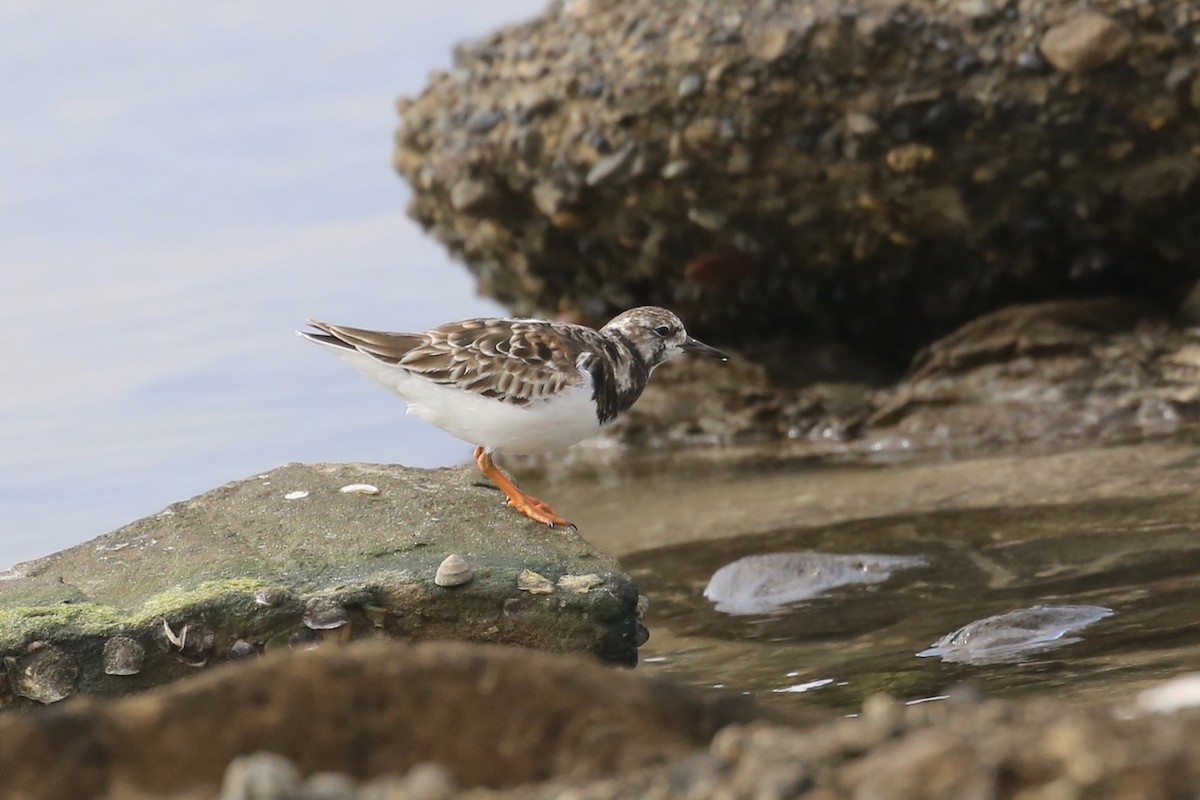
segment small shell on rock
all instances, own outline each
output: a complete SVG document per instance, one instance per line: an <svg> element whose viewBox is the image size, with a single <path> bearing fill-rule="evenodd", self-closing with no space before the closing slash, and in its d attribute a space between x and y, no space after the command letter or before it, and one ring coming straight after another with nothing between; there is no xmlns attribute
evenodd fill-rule
<svg viewBox="0 0 1200 800"><path fill-rule="evenodd" d="M346 608L334 599L325 597L314 597L308 601L303 617L304 625L313 630L330 630L342 627L348 624L350 620Z"/></svg>
<svg viewBox="0 0 1200 800"><path fill-rule="evenodd" d="M590 573L582 575L563 575L557 582L558 587L578 593L585 594L604 583L604 579L600 575Z"/></svg>
<svg viewBox="0 0 1200 800"><path fill-rule="evenodd" d="M526 568L522 570L517 579L517 588L521 591L525 591L531 594L552 594L555 590L554 584L546 577L536 572Z"/></svg>
<svg viewBox="0 0 1200 800"><path fill-rule="evenodd" d="M636 603L636 618L640 620L644 619L650 608L650 599L645 595L639 594Z"/></svg>
<svg viewBox="0 0 1200 800"><path fill-rule="evenodd" d="M284 495L284 500L291 500L302 499L308 496L309 492L307 491L299 490L290 492Z"/></svg>
<svg viewBox="0 0 1200 800"><path fill-rule="evenodd" d="M74 660L63 650L43 642L33 642L22 656L4 658L10 685L15 694L46 704L57 702L75 693L78 674L78 667Z"/></svg>
<svg viewBox="0 0 1200 800"><path fill-rule="evenodd" d="M465 584L473 579L473 571L467 562L458 554L449 554L441 563L437 569L434 579L435 584L442 587L451 587Z"/></svg>
<svg viewBox="0 0 1200 800"><path fill-rule="evenodd" d="M270 607L276 607L285 603L290 596L286 590L274 588L264 588L256 591L254 597L257 604L261 606Z"/></svg>
<svg viewBox="0 0 1200 800"><path fill-rule="evenodd" d="M353 494L378 495L380 492L379 488L370 484L357 483L344 486L340 488L340 493Z"/></svg>
<svg viewBox="0 0 1200 800"><path fill-rule="evenodd" d="M129 637L120 635L109 638L105 643L103 654L104 672L109 675L122 676L134 675L140 672L145 654L144 647L135 640Z"/></svg>

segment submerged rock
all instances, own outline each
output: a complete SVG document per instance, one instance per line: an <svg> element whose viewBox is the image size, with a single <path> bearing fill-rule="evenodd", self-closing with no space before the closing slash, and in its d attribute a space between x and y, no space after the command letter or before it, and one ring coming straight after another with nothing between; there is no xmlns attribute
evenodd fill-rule
<svg viewBox="0 0 1200 800"><path fill-rule="evenodd" d="M173 680L210 664L273 650L367 637L446 638L517 644L552 650L589 652L609 661L634 664L639 633L636 617L637 589L614 560L595 551L573 531L547 530L504 507L497 493L473 484L470 469L427 470L369 465L292 465L221 487L74 548L13 567L0 582L0 656L8 666L7 692L0 683L0 707L30 700L52 702L73 693L122 693ZM593 573L601 581L590 591L538 598L518 589L518 576L535 571L550 582L564 576ZM471 580L447 592L434 576L452 553L471 563ZM379 494L343 492L341 487L369 482Z"/></svg>
<svg viewBox="0 0 1200 800"><path fill-rule="evenodd" d="M746 556L722 567L714 573L704 591L704 597L714 603L717 611L732 615L766 614L844 586L883 583L896 571L923 566L927 563L925 557L869 554L839 554L812 552L780 552Z"/></svg>
<svg viewBox="0 0 1200 800"><path fill-rule="evenodd" d="M991 664L1020 661L1032 655L1081 641L1080 637L1067 637L1068 633L1074 632L1114 614L1112 609L1087 605L1039 605L1030 608L1020 609L974 621L936 641L927 649L917 653L918 657L938 657L947 662L969 664Z"/></svg>

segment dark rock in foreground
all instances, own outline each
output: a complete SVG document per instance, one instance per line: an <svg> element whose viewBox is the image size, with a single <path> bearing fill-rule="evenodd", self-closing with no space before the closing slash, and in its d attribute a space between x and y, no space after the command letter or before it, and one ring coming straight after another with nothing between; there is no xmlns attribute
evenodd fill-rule
<svg viewBox="0 0 1200 800"><path fill-rule="evenodd" d="M557 657L520 649L433 642L415 646L377 641L229 666L178 684L119 701L81 697L38 714L0 714L0 772L5 800L57 800L61 798L214 797L227 764L237 756L265 750L293 759L304 774L335 770L361 778L400 773L425 762L441 763L460 786L508 786L560 777L582 779L630 771L681 756L704 745L723 725L755 717L745 699L706 700L686 688L605 667L582 657Z"/></svg>
<svg viewBox="0 0 1200 800"><path fill-rule="evenodd" d="M0 714L0 764L5 800L58 800L62 798L177 798L238 800L312 797L371 798L640 800L644 798L885 798L933 800L971 798L1180 798L1200 795L1200 717L1195 710L1197 678L1184 678L1114 704L1085 705L1044 698L1018 701L987 700L964 687L942 701L909 707L883 695L871 696L853 719L810 713L809 725L768 717L743 698L706 694L583 659L516 649L445 643L410 645L376 641L226 667L179 684L125 699L78 698L39 714Z"/></svg>
<svg viewBox="0 0 1200 800"><path fill-rule="evenodd" d="M384 635L412 639L458 639L591 653L611 662L635 664L638 638L637 589L614 560L595 551L574 532L544 528L503 506L501 493L471 482L478 477L468 468L432 470L372 465L292 465L218 488L71 549L19 565L0 576L0 705L56 702L76 692L108 694L142 689L195 673L195 669L276 649L304 648L315 643Z"/></svg>
<svg viewBox="0 0 1200 800"><path fill-rule="evenodd" d="M1193 711L1170 716L1140 712L1134 705L1085 707L1045 699L1009 702L981 700L964 691L950 701L910 707L879 694L867 700L857 718L835 720L806 730L766 725L732 726L718 733L707 752L684 763L585 784L561 781L529 790L471 794L474 800L562 798L564 790L580 800L636 800L649 797L725 798L799 798L821 800L943 800L1022 798L1187 798L1200 796L1200 717Z"/></svg>
<svg viewBox="0 0 1200 800"><path fill-rule="evenodd" d="M1200 52L1200 22L1189 3L1052 0L1015 4L995 0L724 3L697 0L578 1L553 5L543 17L460 47L452 70L435 74L423 95L403 105L394 163L415 190L411 214L475 271L482 289L522 313L563 313L593 321L644 302L682 311L693 333L721 344L760 342L764 337L830 335L900 360L967 320L1013 302L1101 294L1134 294L1166 300L1200 273L1194 254L1200 251Z"/></svg>

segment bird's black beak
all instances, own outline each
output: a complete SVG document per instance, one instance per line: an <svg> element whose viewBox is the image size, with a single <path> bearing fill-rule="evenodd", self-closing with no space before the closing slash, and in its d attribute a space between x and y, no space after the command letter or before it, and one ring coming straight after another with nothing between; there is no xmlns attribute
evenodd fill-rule
<svg viewBox="0 0 1200 800"><path fill-rule="evenodd" d="M681 346L684 351L719 359L723 361L729 361L729 356L723 352L699 341L694 338L689 336Z"/></svg>

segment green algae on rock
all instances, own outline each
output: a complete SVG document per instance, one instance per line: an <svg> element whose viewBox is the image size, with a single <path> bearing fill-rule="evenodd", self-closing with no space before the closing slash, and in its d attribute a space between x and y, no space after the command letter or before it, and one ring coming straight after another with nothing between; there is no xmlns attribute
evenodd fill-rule
<svg viewBox="0 0 1200 800"><path fill-rule="evenodd" d="M56 701L76 692L107 694L139 690L178 678L210 664L276 649L377 636L510 643L556 651L582 651L616 663L634 663L640 634L636 617L637 589L613 559L595 551L575 532L546 529L502 507L500 495L473 483L467 468L433 470L360 464L290 465L221 487L68 550L18 565L0 575L0 655L6 668L0 682L0 706ZM527 570L558 580L578 575L598 584L590 591L537 596L518 590L518 575ZM452 553L470 566L471 581L450 587L438 584L438 569ZM341 489L365 482L378 488L378 494Z"/></svg>

